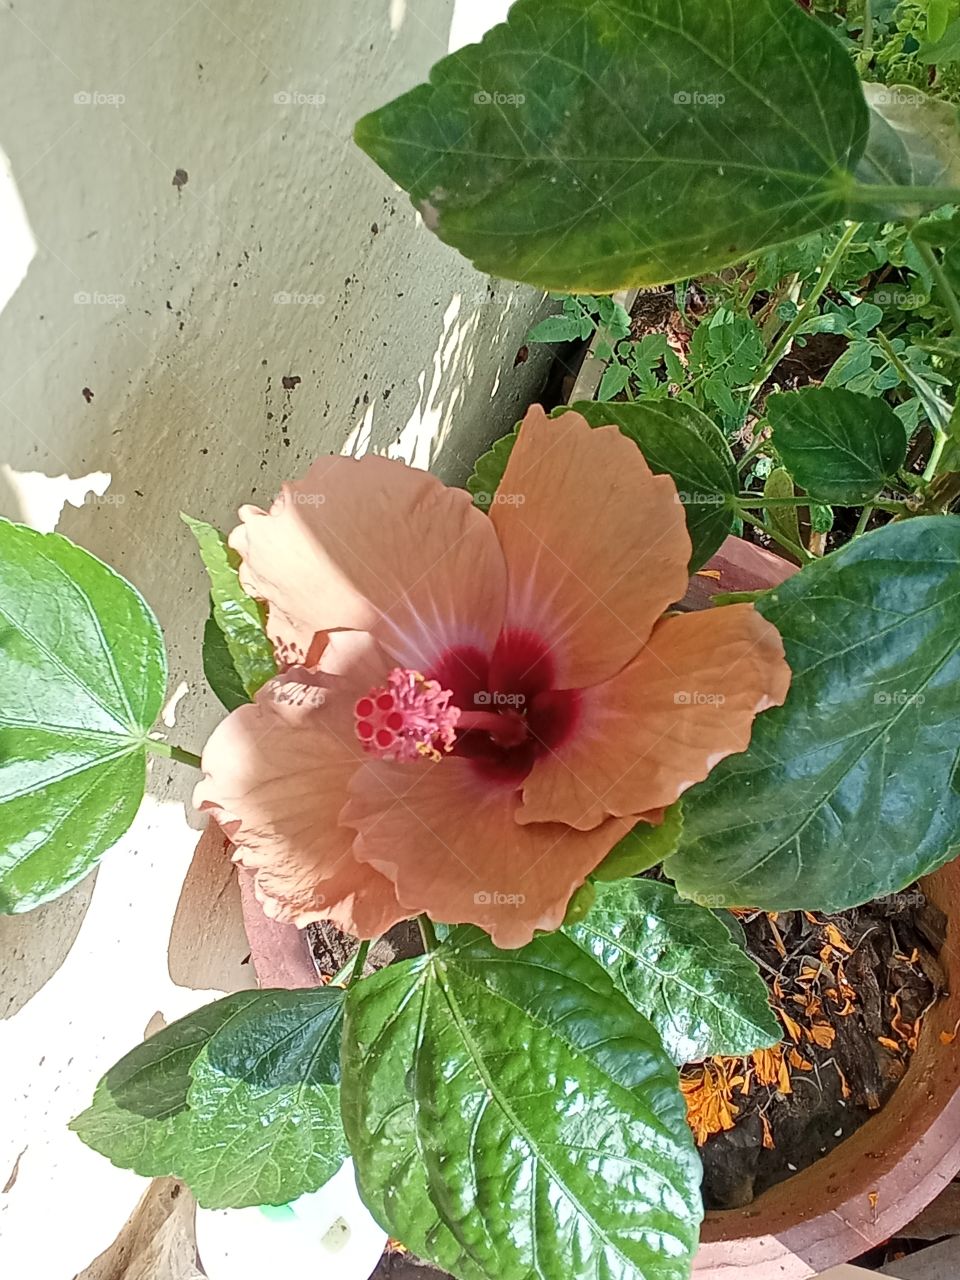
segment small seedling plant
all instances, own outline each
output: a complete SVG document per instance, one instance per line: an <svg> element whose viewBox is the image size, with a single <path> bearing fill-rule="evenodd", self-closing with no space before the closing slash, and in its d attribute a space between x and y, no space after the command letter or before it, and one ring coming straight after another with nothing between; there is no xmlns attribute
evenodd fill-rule
<svg viewBox="0 0 960 1280"><path fill-rule="evenodd" d="M299 924L328 918L362 940L349 971L317 989L237 992L154 1034L108 1071L74 1129L113 1162L148 1176L179 1175L207 1207L282 1204L319 1187L352 1155L362 1199L392 1237L461 1280L602 1277L612 1280L682 1280L690 1274L702 1215L699 1164L677 1079L680 1063L774 1045L781 1033L729 909L838 911L905 887L955 856L960 840L960 429L954 406L960 343L960 140L954 104L960 19L952 3L830 5L758 0L518 0L504 25L434 67L430 80L360 121L356 140L423 211L427 225L484 271L553 291L562 307L531 335L537 341L600 338L608 367L598 400L530 414L479 460L465 493L386 458L321 459L266 512L248 508L229 540L201 519L186 520L210 577L211 612L203 632L203 669L228 713L200 756L156 728L169 677L160 625L136 587L64 537L0 523L0 814L0 908L26 912L80 881L135 819L152 753L200 770L195 804L220 826L270 916ZM796 571L779 586L684 615L671 608L725 540L748 526L792 557ZM682 354L659 335L633 336L616 290L674 284L691 340ZM424 954L364 976L370 939L416 916ZM823 377L799 388L777 380L786 356L828 333L840 352ZM841 537L828 534L836 511L853 513Z"/></svg>

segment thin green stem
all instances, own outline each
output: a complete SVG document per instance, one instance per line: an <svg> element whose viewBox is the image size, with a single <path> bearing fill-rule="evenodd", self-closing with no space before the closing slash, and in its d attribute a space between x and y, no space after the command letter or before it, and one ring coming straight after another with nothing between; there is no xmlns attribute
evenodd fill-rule
<svg viewBox="0 0 960 1280"><path fill-rule="evenodd" d="M181 747L157 739L149 738L146 743L149 750L158 755L163 756L193 767L199 770L202 766L200 756Z"/></svg>
<svg viewBox="0 0 960 1280"><path fill-rule="evenodd" d="M435 951L439 945L437 937L431 921L425 914L421 914L417 919L424 945L428 952Z"/></svg>
<svg viewBox="0 0 960 1280"><path fill-rule="evenodd" d="M819 301L832 281L847 250L860 229L861 223L851 223L844 231L834 249L822 267L815 284L794 318L782 331L750 389L749 402L753 402L782 359L791 348L794 339L807 321L816 311Z"/></svg>
<svg viewBox="0 0 960 1280"><path fill-rule="evenodd" d="M811 505L811 501L817 501L808 495L792 497L765 498L759 494L741 495L737 503L738 508L748 508L805 507ZM875 508L893 513L899 513L904 509L906 504L898 500L878 499L872 504ZM859 504L832 503L836 506L850 506Z"/></svg>
<svg viewBox="0 0 960 1280"><path fill-rule="evenodd" d="M914 390L923 405L935 434L944 432L950 421L953 409L930 388L928 384L908 367L895 350L886 336L879 329L876 333L877 343L903 381Z"/></svg>
<svg viewBox="0 0 960 1280"><path fill-rule="evenodd" d="M762 590L722 593L718 593L711 597L711 603L717 607L738 603L753 603L767 594L769 589Z"/></svg>
<svg viewBox="0 0 960 1280"><path fill-rule="evenodd" d="M739 513L744 521L759 529L780 546L805 563L813 558L807 550L790 540L783 537L761 520L756 518L746 511L740 508Z"/></svg>
<svg viewBox="0 0 960 1280"><path fill-rule="evenodd" d="M930 482L935 475L948 439L947 433L942 430L936 430L932 449L922 476L923 481Z"/></svg>
<svg viewBox="0 0 960 1280"><path fill-rule="evenodd" d="M760 494L741 494L737 501L738 507L754 508L781 507L795 507L808 506L811 499L807 496L765 498Z"/></svg>
<svg viewBox="0 0 960 1280"><path fill-rule="evenodd" d="M855 528L853 536L857 537L864 533L870 518L875 508L873 504L868 504L863 509Z"/></svg>
<svg viewBox="0 0 960 1280"><path fill-rule="evenodd" d="M960 203L960 188L942 187L883 185L852 183L844 192L847 202L851 204L883 205L898 204L909 206L924 205L933 208Z"/></svg>
<svg viewBox="0 0 960 1280"><path fill-rule="evenodd" d="M347 983L348 987L352 986L361 977L368 953L371 945L370 940L365 940L360 942L349 979Z"/></svg>
<svg viewBox="0 0 960 1280"><path fill-rule="evenodd" d="M955 330L960 335L960 302L933 247L916 237L916 227L910 231L910 237L916 249L928 267L941 293L951 318Z"/></svg>
<svg viewBox="0 0 960 1280"><path fill-rule="evenodd" d="M872 0L864 0L864 24L862 34L862 47L865 52L871 52L873 47L874 25L874 20Z"/></svg>

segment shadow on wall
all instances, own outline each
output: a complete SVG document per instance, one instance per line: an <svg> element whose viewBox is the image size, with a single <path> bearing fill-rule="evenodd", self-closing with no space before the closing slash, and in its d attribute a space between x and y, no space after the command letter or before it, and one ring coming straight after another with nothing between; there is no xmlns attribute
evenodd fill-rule
<svg viewBox="0 0 960 1280"><path fill-rule="evenodd" d="M513 424L540 383L543 356L514 368L515 355L540 308L540 295L485 279L420 226L409 203L351 142L352 123L363 113L419 81L448 48L454 0L277 0L267 16L257 0L173 0L166 6L117 10L108 26L91 23L70 0L25 0L0 12L6 71L0 90L3 138L38 252L0 315L0 463L0 514L37 522L36 494L51 500L51 477L72 478L74 505L65 505L55 527L105 559L138 585L160 618L168 643L172 690L185 680L191 693L178 704L176 740L197 748L222 714L201 680L199 646L208 594L192 541L176 516L181 509L229 528L242 501L268 504L284 479L302 473L318 453L376 450L433 468L447 480L462 482L478 453ZM52 974L70 947L91 892L90 880L28 931L25 919L0 923L16 950L29 945ZM149 785L156 798L188 803L193 780L160 762ZM489 20L502 17L506 4L491 0Z"/></svg>

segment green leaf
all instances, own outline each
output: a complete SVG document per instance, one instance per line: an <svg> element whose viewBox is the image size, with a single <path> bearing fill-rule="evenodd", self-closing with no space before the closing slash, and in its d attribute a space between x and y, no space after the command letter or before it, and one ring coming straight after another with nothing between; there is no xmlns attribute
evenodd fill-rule
<svg viewBox="0 0 960 1280"><path fill-rule="evenodd" d="M938 4L936 0L931 0L931 12L928 18L928 41L921 45L917 53L917 57L927 63L943 66L960 60L960 19L956 19L948 24L941 15L937 15L936 27L931 29L934 20L933 7L944 9L944 5Z"/></svg>
<svg viewBox="0 0 960 1280"><path fill-rule="evenodd" d="M927 13L926 34L928 42L933 43L939 42L948 28L951 10L954 6L954 0L927 0L926 9ZM921 46L921 57L922 53L923 46Z"/></svg>
<svg viewBox="0 0 960 1280"><path fill-rule="evenodd" d="M518 0L505 23L433 67L429 81L359 121L356 142L409 194L430 228L487 272L551 289L608 291L669 282L738 261L751 252L835 225L845 214L853 171L865 147L869 116L853 63L834 34L790 0L616 0L589 6L578 0Z"/></svg>
<svg viewBox="0 0 960 1280"><path fill-rule="evenodd" d="M631 375L631 370L623 364L616 362L611 362L604 371L599 388L599 395L602 400L607 400L623 392L630 383Z"/></svg>
<svg viewBox="0 0 960 1280"><path fill-rule="evenodd" d="M155 616L136 589L106 565L65 538L0 521L0 912L23 912L60 894L83 877L131 825L143 796L146 772L146 737L161 708L167 676L163 638Z"/></svg>
<svg viewBox="0 0 960 1280"><path fill-rule="evenodd" d="M260 604L243 591L238 577L239 557L228 545L223 535L211 525L181 513L181 517L196 538L203 562L209 574L214 618L224 637L225 644L248 698L252 698L261 687L276 674L277 668L272 646L265 633L263 613Z"/></svg>
<svg viewBox="0 0 960 1280"><path fill-rule="evenodd" d="M681 401L671 400L604 403L600 402L578 402L571 407L594 426L615 424L639 446L652 471L673 476L685 511L688 531L693 545L689 571L695 572L714 554L732 530L735 515L732 503L739 489L736 465L722 432L709 418L693 406Z"/></svg>
<svg viewBox="0 0 960 1280"><path fill-rule="evenodd" d="M865 83L862 88L870 108L870 125L868 143L857 170L857 177L868 189L870 184L936 187L955 187L960 184L960 116L957 107L943 99L929 97L914 86ZM891 206L880 203L872 213L877 217L894 216L906 208L903 204ZM859 209L860 216L872 216L869 207Z"/></svg>
<svg viewBox="0 0 960 1280"><path fill-rule="evenodd" d="M738 313L727 307L719 307L710 317L703 320L695 329L690 347L690 366L695 380L709 377L723 383L727 388L742 387L749 383L764 361L766 351L761 333L751 316Z"/></svg>
<svg viewBox="0 0 960 1280"><path fill-rule="evenodd" d="M765 409L772 428L772 443L796 482L817 499L841 505L858 505L876 496L893 479L905 460L908 442L906 428L885 400L842 389L828 388L807 388L770 397Z"/></svg>
<svg viewBox="0 0 960 1280"><path fill-rule="evenodd" d="M499 951L476 929L459 929L434 953L383 970L349 990L344 1038L343 1117L362 1197L378 1222L415 1252L464 1280L518 1280L571 1275L619 1280L687 1280L702 1212L699 1168L675 1071L653 1030L590 957L561 933L538 939L520 951Z"/></svg>
<svg viewBox="0 0 960 1280"><path fill-rule="evenodd" d="M802 546L797 508L793 506L773 506L765 509L765 516L770 526L778 535L797 546ZM795 494L794 482L786 468L779 467L772 470L766 479L762 497L769 499L794 498Z"/></svg>
<svg viewBox="0 0 960 1280"><path fill-rule="evenodd" d="M205 623L202 644L202 657L204 674L210 687L223 706L230 711L250 701L229 651L224 634L218 625L211 606L211 611Z"/></svg>
<svg viewBox="0 0 960 1280"><path fill-rule="evenodd" d="M474 505L484 511L488 510L501 480L518 433L514 431L497 440L491 448L477 460L472 473L466 483L466 487L473 497Z"/></svg>
<svg viewBox="0 0 960 1280"><path fill-rule="evenodd" d="M215 1208L287 1203L302 1193L318 1189L338 1170L347 1154L339 1113L340 1046L345 992L337 986L295 991L271 990L239 992L205 1007L167 1027L130 1052L100 1080L91 1106L70 1124L83 1141L118 1165L149 1177L178 1176L188 1184L204 1207Z"/></svg>
<svg viewBox="0 0 960 1280"><path fill-rule="evenodd" d="M672 1060L679 1065L715 1055L740 1055L779 1043L783 1030L769 1005L767 989L755 964L733 940L729 929L706 907L680 898L672 885L645 878L598 886L596 903L584 920L563 929L607 971L634 1006L655 1025Z"/></svg>
<svg viewBox="0 0 960 1280"><path fill-rule="evenodd" d="M563 924L568 925L576 923L584 919L588 914L596 899L596 887L589 879L578 888L569 901Z"/></svg>
<svg viewBox="0 0 960 1280"><path fill-rule="evenodd" d="M668 865L681 893L692 898L708 895L717 905L838 911L901 888L952 858L960 844L960 794L955 785L960 755L960 517L924 517L889 524L856 540L809 566L757 602L756 609L780 630L794 678L787 702L757 718L748 751L728 758L684 797L684 830L680 849Z"/></svg>
<svg viewBox="0 0 960 1280"><path fill-rule="evenodd" d="M595 881L614 881L634 876L659 864L675 852L680 842L683 821L681 801L667 808L663 823L657 826L644 822L638 822L634 828L615 845L593 872L591 878Z"/></svg>
<svg viewBox="0 0 960 1280"><path fill-rule="evenodd" d="M578 339L581 335L581 323L579 319L564 313L547 317L532 328L528 335L527 341L533 343L554 343L565 342Z"/></svg>

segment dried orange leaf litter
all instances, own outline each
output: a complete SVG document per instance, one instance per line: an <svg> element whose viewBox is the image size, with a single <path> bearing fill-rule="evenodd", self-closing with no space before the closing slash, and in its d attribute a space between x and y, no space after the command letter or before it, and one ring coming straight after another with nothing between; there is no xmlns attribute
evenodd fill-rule
<svg viewBox="0 0 960 1280"><path fill-rule="evenodd" d="M734 1128L741 1110L735 1099L750 1095L755 1088L766 1088L784 1097L793 1093L792 1072L813 1072L814 1066L800 1050L804 1042L829 1050L836 1040L836 1029L824 1014L823 999L830 1001L833 1018L849 1017L857 1008L857 997L844 972L844 962L855 950L836 925L804 911L806 920L821 930L823 939L818 962L806 960L793 982L800 990L786 993L781 975L775 975L771 987L771 1002L786 1030L782 1044L739 1057L714 1057L703 1062L689 1064L681 1071L681 1088L686 1102L689 1125L700 1147L713 1135ZM893 1012L889 1025L899 1039L879 1035L878 1042L895 1054L915 1051L922 1018L912 1023L904 1021L897 994L889 997ZM777 924L777 913L766 914L771 936L778 953L786 960L788 954ZM764 1107L760 1111L764 1148L773 1149L776 1141ZM852 1091L840 1065L833 1061L844 1100L850 1098ZM950 1043L957 1037L956 1028L952 1036L941 1032L941 1042ZM789 1001L794 1012L784 1007Z"/></svg>

